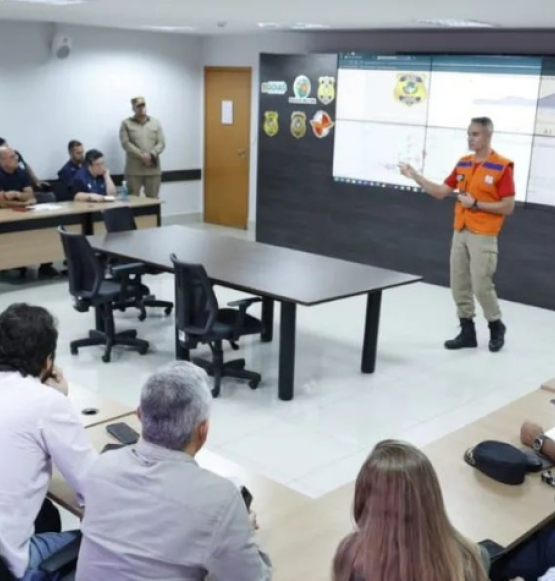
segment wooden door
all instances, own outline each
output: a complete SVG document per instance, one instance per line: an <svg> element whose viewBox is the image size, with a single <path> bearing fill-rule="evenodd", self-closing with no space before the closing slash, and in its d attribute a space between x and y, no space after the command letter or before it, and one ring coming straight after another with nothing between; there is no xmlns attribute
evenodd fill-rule
<svg viewBox="0 0 555 581"><path fill-rule="evenodd" d="M250 128L251 116L251 68L206 67L205 72L205 140L204 173L204 220L210 223L246 229L248 221L249 195Z"/></svg>

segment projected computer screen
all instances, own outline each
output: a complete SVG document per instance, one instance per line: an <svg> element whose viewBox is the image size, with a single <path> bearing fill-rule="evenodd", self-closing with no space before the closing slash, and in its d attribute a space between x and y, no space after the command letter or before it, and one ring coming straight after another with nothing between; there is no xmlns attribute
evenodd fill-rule
<svg viewBox="0 0 555 581"><path fill-rule="evenodd" d="M408 162L432 181L442 182L449 175L462 155L468 154L467 129L471 118L486 116L493 120L495 127L493 149L515 162L516 200L555 205L555 190L550 186L555 179L555 67L552 60L539 57L382 55L342 53L339 58L338 86L333 174L336 181L418 191L415 183L399 174L399 162Z"/></svg>

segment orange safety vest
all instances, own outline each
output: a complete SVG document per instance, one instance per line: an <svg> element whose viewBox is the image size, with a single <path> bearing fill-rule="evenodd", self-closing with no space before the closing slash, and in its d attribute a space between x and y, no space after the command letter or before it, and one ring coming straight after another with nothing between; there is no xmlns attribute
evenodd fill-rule
<svg viewBox="0 0 555 581"><path fill-rule="evenodd" d="M480 202L500 202L497 185L507 167L514 168L514 163L492 151L489 157L476 168L473 154L461 158L456 167L458 184L457 189L460 193L467 193ZM457 201L455 208L454 229L461 232L465 228L476 234L498 236L504 222L505 216L491 213L476 209L466 209Z"/></svg>

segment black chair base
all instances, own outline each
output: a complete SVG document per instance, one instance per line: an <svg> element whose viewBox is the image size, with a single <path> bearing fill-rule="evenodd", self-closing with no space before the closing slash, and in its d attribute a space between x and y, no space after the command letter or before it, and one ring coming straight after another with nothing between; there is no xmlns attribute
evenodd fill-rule
<svg viewBox="0 0 555 581"><path fill-rule="evenodd" d="M114 308L124 313L128 308L135 308L139 310L138 320L142 322L147 318L146 308L163 308L166 316L171 315L174 307L173 302L160 300L153 298L147 298L143 299L132 299L122 302L116 304Z"/></svg>
<svg viewBox="0 0 555 581"><path fill-rule="evenodd" d="M205 370L207 374L214 378L214 386L212 390L213 397L216 398L220 395L221 379L225 377L248 380L250 389L257 389L261 380L261 375L255 372L249 371L245 369L245 359L239 359L227 362L220 365L213 362L201 359L194 359L193 362L198 366Z"/></svg>
<svg viewBox="0 0 555 581"><path fill-rule="evenodd" d="M121 345L130 347L136 349L140 355L144 355L148 352L149 346L149 342L141 339L137 339L137 330L128 330L114 334L113 338L109 337L106 333L98 330L90 330L88 338L72 341L70 344L70 350L72 355L77 355L79 348L93 346L105 346L105 351L102 357L102 361L106 363L110 363L112 348L116 345Z"/></svg>

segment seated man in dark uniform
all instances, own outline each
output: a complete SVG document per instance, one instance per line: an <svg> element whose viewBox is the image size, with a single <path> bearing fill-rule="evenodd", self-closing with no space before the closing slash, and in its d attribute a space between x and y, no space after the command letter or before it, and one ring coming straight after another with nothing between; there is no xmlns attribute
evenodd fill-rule
<svg viewBox="0 0 555 581"><path fill-rule="evenodd" d="M81 142L73 140L68 143L69 161L58 171L58 177L61 183L61 189L63 189L70 194L72 193L72 187L75 176L79 170L83 167L85 156L84 148Z"/></svg>
<svg viewBox="0 0 555 581"><path fill-rule="evenodd" d="M18 166L18 157L14 150L7 147L0 147L0 208L11 208L27 206L36 203L30 181L26 172Z"/></svg>
<svg viewBox="0 0 555 581"><path fill-rule="evenodd" d="M32 188L31 181L26 171L20 167L17 152L8 147L4 146L0 148L0 207L10 207L25 206L36 203L35 195ZM39 276L52 278L58 276L58 272L50 263L39 266Z"/></svg>
<svg viewBox="0 0 555 581"><path fill-rule="evenodd" d="M85 162L83 166L75 175L72 187L72 191L75 201L96 202L106 202L105 196L115 196L117 191L109 172L104 163L104 156L100 151L93 149L87 152L85 156Z"/></svg>
<svg viewBox="0 0 555 581"><path fill-rule="evenodd" d="M43 191L41 192L50 191L50 183L39 179L29 164L25 160L21 153L19 151L15 150L16 155L18 159L18 165L20 169L24 170L27 174L33 189L36 192ZM4 147L11 148L6 139L0 138L0 147ZM55 201L55 198L48 197L43 200L38 199L38 203L45 202L51 202Z"/></svg>

